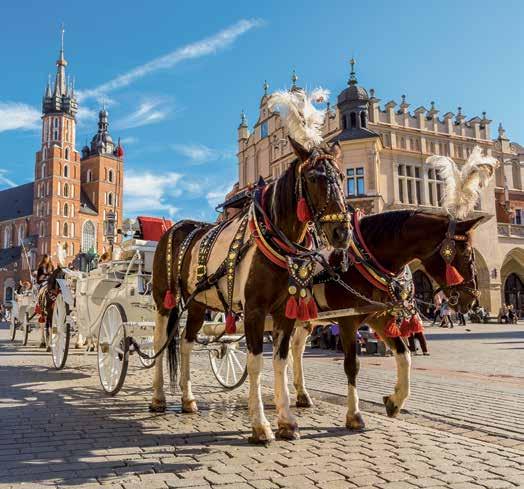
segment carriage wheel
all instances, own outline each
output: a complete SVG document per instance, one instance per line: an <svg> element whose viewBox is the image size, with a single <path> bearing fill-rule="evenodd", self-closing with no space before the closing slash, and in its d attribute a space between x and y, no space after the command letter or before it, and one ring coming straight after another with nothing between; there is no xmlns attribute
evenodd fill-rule
<svg viewBox="0 0 524 489"><path fill-rule="evenodd" d="M21 324L22 336L22 346L27 346L30 327L28 313L25 313Z"/></svg>
<svg viewBox="0 0 524 489"><path fill-rule="evenodd" d="M117 304L110 304L104 312L100 325L98 337L98 369L100 381L103 388L106 393L112 396L116 395L123 385L127 371L128 366L129 354L125 327L123 323L127 321L125 313L121 306Z"/></svg>
<svg viewBox="0 0 524 489"><path fill-rule="evenodd" d="M146 337L144 343L139 346L142 352L150 356L154 356L154 343L153 345L154 337ZM152 368L155 364L155 359L150 360L142 357L138 355L141 365L146 369Z"/></svg>
<svg viewBox="0 0 524 489"><path fill-rule="evenodd" d="M12 315L10 321L9 333L10 341L13 342L15 341L16 331L18 327L18 319L13 316L15 315Z"/></svg>
<svg viewBox="0 0 524 489"><path fill-rule="evenodd" d="M245 380L247 376L247 361L246 342L244 337L238 341L232 342L223 342L215 348L212 346L209 352L211 366L213 373L220 384L225 388L229 390L234 389L241 385Z"/></svg>
<svg viewBox="0 0 524 489"><path fill-rule="evenodd" d="M63 298L62 294L59 294L56 299L53 310L50 344L53 363L56 369L62 369L65 365L67 358L69 348L70 336L70 326L67 320L67 306Z"/></svg>

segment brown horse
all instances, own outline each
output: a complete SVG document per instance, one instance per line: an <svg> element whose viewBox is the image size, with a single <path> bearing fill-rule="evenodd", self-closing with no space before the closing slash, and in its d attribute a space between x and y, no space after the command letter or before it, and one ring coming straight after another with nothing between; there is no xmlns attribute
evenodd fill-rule
<svg viewBox="0 0 524 489"><path fill-rule="evenodd" d="M189 361L192 349L202 326L206 309L225 310L224 298L229 298L234 313L243 313L248 352L248 372L250 381L249 408L253 433L251 441L257 443L268 443L275 437L264 414L260 382L263 359L262 354L265 317L270 313L274 319L275 351L273 361L275 373L275 393L278 415L278 436L291 439L298 436L297 423L289 408L289 396L286 371L289 342L295 320L286 316L286 301L289 297L288 284L291 272L274 263L268 256L268 249L262 252L258 243L263 233L262 228L245 228L249 212L250 226L256 219L256 211L265 216L264 226L273 230L283 248L299 246L311 225L299 218L300 199L296 190L300 188L309 208L316 232L332 246L341 249L347 248L351 236L349 220L342 190L342 175L339 170L340 147L336 144L330 148L323 146L308 150L291 139L291 143L298 157L278 179L255 191L261 198L254 197L249 209L220 225L219 232L212 241L204 241L204 249L209 248L209 259L205 265L200 259L201 244L217 227L184 220L159 240L154 262L153 294L157 309L154 345L157 352L163 346L176 323L178 313L176 308L169 311L164 301L174 284L178 284L179 297L187 302L187 323L182 337L180 386L182 391L182 408L184 412L197 412L197 405L191 389ZM227 260L234 248L242 247L242 258L233 267L236 271L233 287L228 288L227 276L220 276L206 290L196 291L202 266L211 278L226 262L228 273L231 269ZM166 410L161 357L156 363L151 409L155 411ZM169 348L169 358L175 359L176 334ZM167 276L166 269L172 271Z"/></svg>
<svg viewBox="0 0 524 489"><path fill-rule="evenodd" d="M463 279L461 283L447 286L446 265L441 254L441 245L447 237L450 227L450 217L414 211L392 211L363 217L360 223L361 235L370 253L382 267L397 275L411 262L417 259L421 261L426 270L437 282L459 311L466 312L478 297L475 263L471 240L473 229L481 222L482 218L456 222L456 226L452 235L456 252L452 264ZM397 366L397 382L393 395L383 397L388 416L393 417L399 413L409 395L410 387L410 353L401 337L389 337L385 329L392 316L381 312L373 313L367 312L360 314L332 319L340 324L340 332L345 355L344 366L348 381L348 407L346 424L349 429L357 430L364 428L364 421L360 412L356 381L359 370L356 333L361 323L366 323L374 329L393 351ZM370 307L368 298L377 302L386 303L391 301L391 297L366 279L356 267L351 266L346 272L340 271L340 280L350 286L364 297L357 297L337 281L331 280L314 286L314 295L322 311ZM307 407L313 405L305 387L302 365L302 356L309 331L308 327L300 326L296 329L292 342L294 384L297 394L297 407ZM340 258L331 256L335 269L339 268Z"/></svg>

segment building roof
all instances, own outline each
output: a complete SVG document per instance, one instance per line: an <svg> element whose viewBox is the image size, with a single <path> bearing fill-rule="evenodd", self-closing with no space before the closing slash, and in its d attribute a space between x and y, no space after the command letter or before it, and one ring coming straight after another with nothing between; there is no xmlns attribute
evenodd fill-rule
<svg viewBox="0 0 524 489"><path fill-rule="evenodd" d="M82 189L81 191L80 198L80 207L79 212L86 214L94 215L98 215L98 213L95 207L89 198L86 192Z"/></svg>
<svg viewBox="0 0 524 489"><path fill-rule="evenodd" d="M21 245L16 247L13 247L0 250L0 267L5 267L19 261L22 255L22 249Z"/></svg>
<svg viewBox="0 0 524 489"><path fill-rule="evenodd" d="M30 183L0 191L0 222L3 221L10 220L32 215L33 211L34 183Z"/></svg>
<svg viewBox="0 0 524 489"><path fill-rule="evenodd" d="M332 141L340 141L355 140L369 138L377 138L381 136L372 130L366 128L356 127L354 128L346 128L332 139Z"/></svg>

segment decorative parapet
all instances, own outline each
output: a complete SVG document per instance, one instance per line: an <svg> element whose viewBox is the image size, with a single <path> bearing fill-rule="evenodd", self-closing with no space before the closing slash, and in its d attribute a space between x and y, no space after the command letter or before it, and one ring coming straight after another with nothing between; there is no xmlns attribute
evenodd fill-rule
<svg viewBox="0 0 524 489"><path fill-rule="evenodd" d="M499 237L515 238L519 238L524 239L524 226L522 225L499 223L497 225Z"/></svg>

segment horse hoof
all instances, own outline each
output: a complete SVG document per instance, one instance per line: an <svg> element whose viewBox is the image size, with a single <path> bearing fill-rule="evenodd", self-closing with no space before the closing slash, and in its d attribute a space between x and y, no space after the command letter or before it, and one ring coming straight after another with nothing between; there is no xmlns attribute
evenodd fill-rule
<svg viewBox="0 0 524 489"><path fill-rule="evenodd" d="M39 345L39 349L40 348L42 349L47 347L46 343L45 342L41 342Z"/></svg>
<svg viewBox="0 0 524 489"><path fill-rule="evenodd" d="M354 431L361 431L365 429L365 423L362 416L360 412L359 412L351 416L347 416L346 421L346 427L351 430Z"/></svg>
<svg viewBox="0 0 524 489"><path fill-rule="evenodd" d="M162 413L166 411L166 402L165 400L161 400L153 399L150 405L149 406L149 411L155 413Z"/></svg>
<svg viewBox="0 0 524 489"><path fill-rule="evenodd" d="M314 405L309 394L305 393L302 393L297 395L296 406L298 408L310 408Z"/></svg>
<svg viewBox="0 0 524 489"><path fill-rule="evenodd" d="M274 435L268 423L267 425L263 425L255 428L254 426L252 429L252 435L248 439L248 443L256 445L262 445L268 447L274 439Z"/></svg>
<svg viewBox="0 0 524 489"><path fill-rule="evenodd" d="M195 400L184 401L183 399L182 404L182 412L185 413L191 414L196 413L198 412L198 408Z"/></svg>
<svg viewBox="0 0 524 489"><path fill-rule="evenodd" d="M295 440L300 439L300 434L298 429L298 425L296 423L292 423L286 424L283 423L278 425L278 428L275 434L276 440Z"/></svg>
<svg viewBox="0 0 524 489"><path fill-rule="evenodd" d="M397 417L400 412L400 407L397 406L391 398L390 396L384 396L383 399L384 404L386 408L386 410L388 417Z"/></svg>
<svg viewBox="0 0 524 489"><path fill-rule="evenodd" d="M46 347L46 352L51 352L51 347L49 346Z"/></svg>

